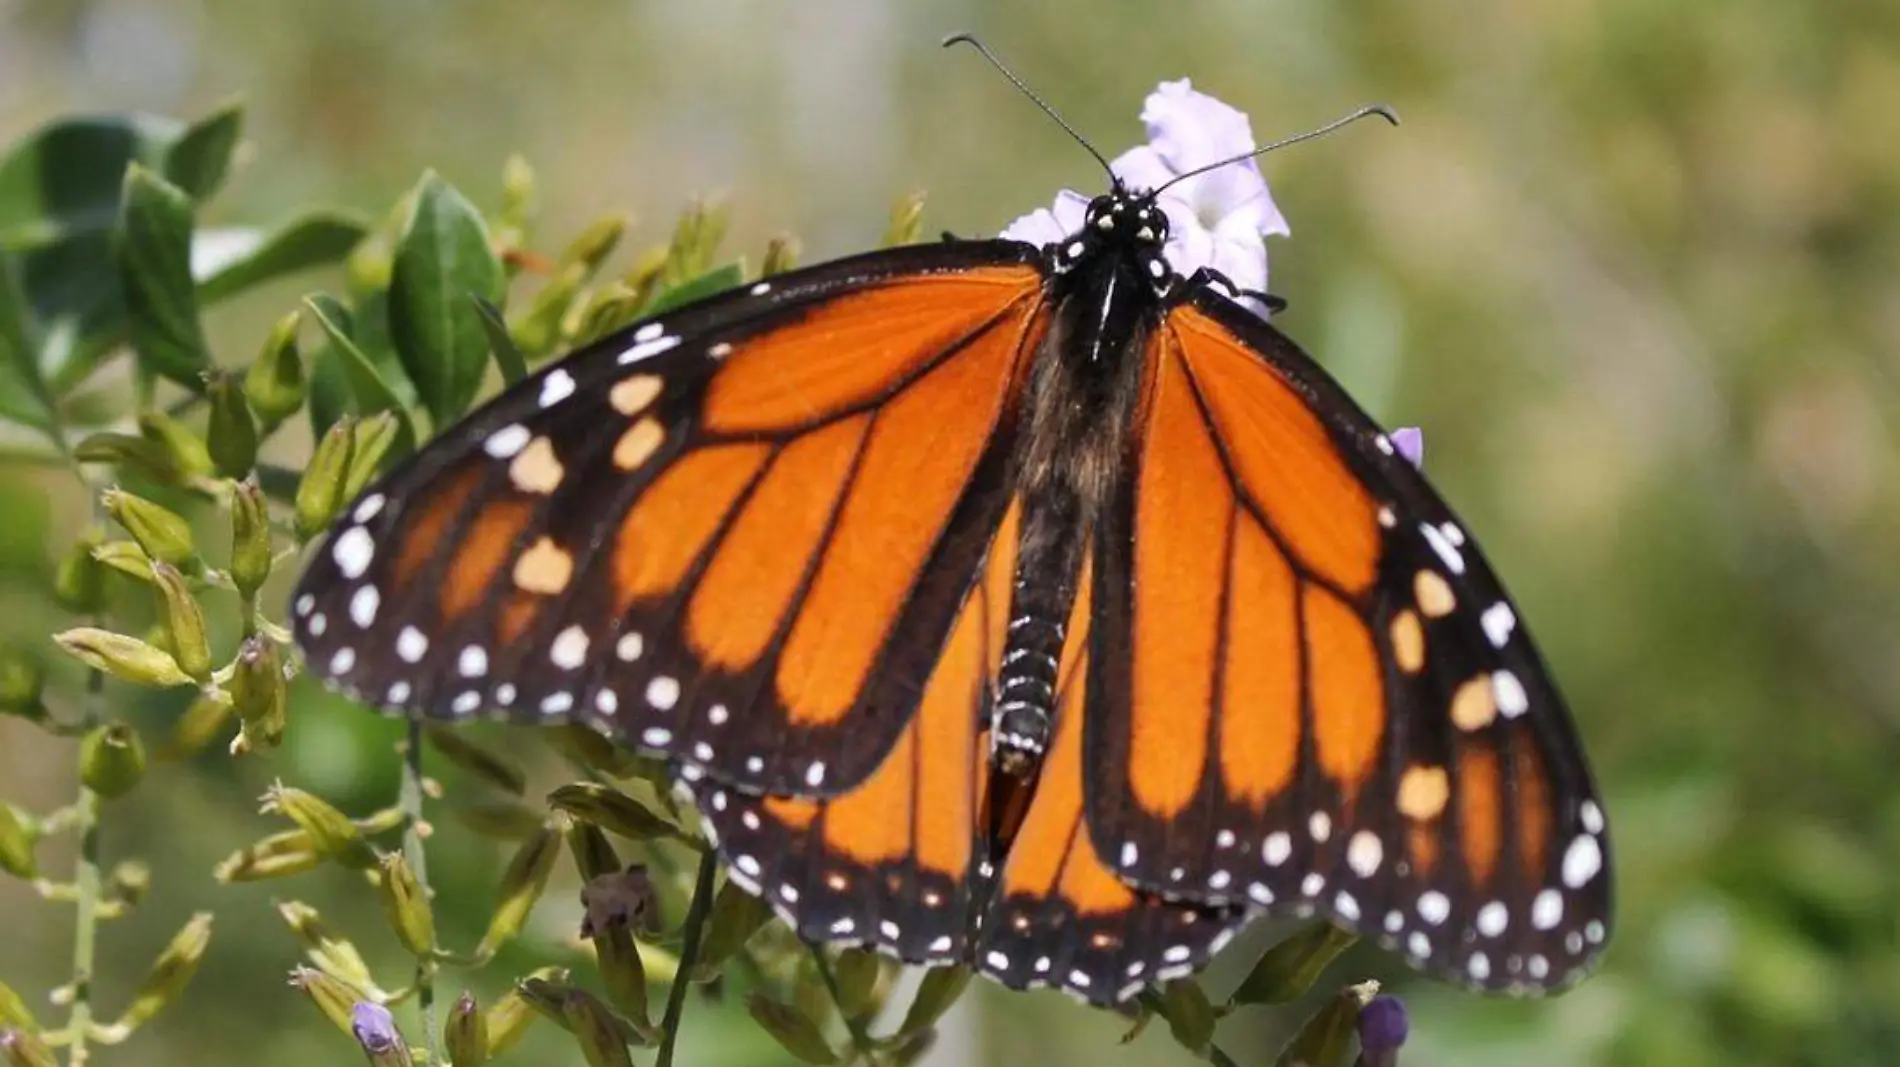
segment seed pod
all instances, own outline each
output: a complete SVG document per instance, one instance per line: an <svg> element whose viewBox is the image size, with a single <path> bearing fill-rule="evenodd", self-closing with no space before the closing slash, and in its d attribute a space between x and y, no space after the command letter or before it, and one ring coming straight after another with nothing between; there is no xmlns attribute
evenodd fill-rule
<svg viewBox="0 0 1900 1067"><path fill-rule="evenodd" d="M190 982L203 959L209 944L213 915L208 912L199 912L193 916L164 949L135 993L129 1006L118 1021L119 1026L129 1030L137 1028L176 1001Z"/></svg>
<svg viewBox="0 0 1900 1067"><path fill-rule="evenodd" d="M254 482L242 481L234 485L231 504L233 538L230 572L233 581L242 597L253 597L269 577L272 565L272 548L267 504L263 492Z"/></svg>
<svg viewBox="0 0 1900 1067"><path fill-rule="evenodd" d="M354 446L355 420L346 417L333 424L319 442L306 468L294 499L293 524L298 537L307 541L323 532L340 512L347 500L345 492Z"/></svg>
<svg viewBox="0 0 1900 1067"><path fill-rule="evenodd" d="M197 558L193 535L187 522L175 513L155 503L118 489L108 489L102 498L105 509L132 537L150 559L169 563L185 573L196 574L202 569L202 562Z"/></svg>
<svg viewBox="0 0 1900 1067"><path fill-rule="evenodd" d="M430 958L435 950L435 932L432 909L426 891L420 886L413 869L402 854L393 852L383 857L380 885L386 918L405 948L420 959Z"/></svg>
<svg viewBox="0 0 1900 1067"><path fill-rule="evenodd" d="M81 739L79 754L79 771L82 784L104 799L112 799L124 795L137 785L143 776L146 764L145 750L137 733L124 723L95 727Z"/></svg>
<svg viewBox="0 0 1900 1067"><path fill-rule="evenodd" d="M302 407L308 388L302 360L299 353L297 336L301 323L301 312L293 310L278 320L272 329L262 350L245 375L244 394L262 424L263 433L267 434Z"/></svg>
<svg viewBox="0 0 1900 1067"><path fill-rule="evenodd" d="M157 595L159 618L165 637L165 642L179 668L201 684L209 680L212 666L204 615L178 570L165 562L155 562L152 566L154 585Z"/></svg>

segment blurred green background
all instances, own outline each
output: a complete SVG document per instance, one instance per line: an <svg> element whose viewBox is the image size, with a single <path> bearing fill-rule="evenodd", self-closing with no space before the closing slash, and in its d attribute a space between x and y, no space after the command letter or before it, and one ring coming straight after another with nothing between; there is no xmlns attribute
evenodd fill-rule
<svg viewBox="0 0 1900 1067"><path fill-rule="evenodd" d="M259 223L314 202L380 213L429 166L492 207L507 155L523 152L539 169L545 233L566 234L610 208L635 211L640 245L663 239L679 206L696 193L725 192L733 211L732 247L754 251L789 229L815 260L875 243L893 197L927 188L929 229L988 234L1066 187L1099 185L1089 159L972 56L937 51L946 31L977 30L1109 154L1140 140L1140 99L1158 80L1182 77L1250 112L1262 139L1307 128L1365 100L1390 102L1407 120L1398 131L1366 125L1263 164L1294 235L1271 246L1284 328L1315 350L1383 422L1425 427L1429 470L1506 575L1570 700L1608 797L1617 850L1620 926L1601 975L1549 1003L1494 1003L1415 979L1373 950L1354 953L1332 978L1391 978L1414 1009L1406 1065L1850 1065L1900 1062L1900 451L1900 5L1872 0L1665 5L1649 0L1467 1L1180 0L1171 4L698 0L681 4L587 0L0 0L0 142L67 112L149 111L189 117L242 93L249 146L207 224ZM279 979L298 953L267 907L273 894L310 898L393 955L361 888L335 871L278 886L216 887L206 873L218 856L272 828L251 801L277 776L364 811L394 795L391 725L303 691L280 754L236 763L214 750L143 791L139 811L114 814L107 853L148 855L157 887L137 918L109 927L102 981L112 1001L190 911L215 906L219 937L189 1001L101 1064L337 1064L357 1055ZM1119 1023L1048 994L1014 996L980 982L928 1063L1182 1063L1187 1056L1156 1033L1118 1049ZM0 637L38 639L67 623L46 599L44 570L86 520L86 502L68 477L13 466L0 471ZM69 915L0 880L0 974L38 995L67 974ZM70 796L69 747L0 720L0 796L45 809ZM314 275L251 297L209 318L220 357L241 363L298 293L335 280ZM778 1062L738 1009L692 1008L684 1062ZM1226 1022L1222 1042L1245 1063L1269 1061L1290 1017L1251 1012ZM441 834L438 878L490 885L499 857L464 833ZM517 968L559 956L576 914L570 885L555 889ZM451 930L478 931L487 899L443 902ZM531 1043L512 1062L570 1062L572 1046ZM156 732L179 707L156 699L138 709Z"/></svg>

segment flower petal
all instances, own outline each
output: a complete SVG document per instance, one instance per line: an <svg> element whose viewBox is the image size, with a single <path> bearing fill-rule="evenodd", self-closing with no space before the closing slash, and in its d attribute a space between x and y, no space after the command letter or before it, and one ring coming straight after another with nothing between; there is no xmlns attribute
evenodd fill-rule
<svg viewBox="0 0 1900 1067"><path fill-rule="evenodd" d="M1005 239L1020 241L1041 246L1057 243L1080 230L1086 219L1086 210L1090 199L1072 190L1064 189L1059 191L1051 208L1040 208L1018 218L1002 231L999 236Z"/></svg>
<svg viewBox="0 0 1900 1067"><path fill-rule="evenodd" d="M1178 174L1215 161L1252 150L1255 144L1249 120L1244 113L1213 97L1193 90L1188 79L1162 83L1146 98L1141 116L1147 127L1151 144L1173 172Z"/></svg>
<svg viewBox="0 0 1900 1067"><path fill-rule="evenodd" d="M1158 188L1173 178L1175 173L1152 146L1144 145L1128 150L1111 162L1111 170L1127 189L1137 191L1150 191Z"/></svg>

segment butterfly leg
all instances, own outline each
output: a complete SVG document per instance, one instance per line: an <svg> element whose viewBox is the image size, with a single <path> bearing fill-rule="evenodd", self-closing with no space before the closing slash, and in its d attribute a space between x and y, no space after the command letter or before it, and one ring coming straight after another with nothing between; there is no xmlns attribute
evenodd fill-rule
<svg viewBox="0 0 1900 1067"><path fill-rule="evenodd" d="M1286 299L1262 290L1245 289L1236 284L1223 273L1211 267L1202 267L1190 278L1180 291L1182 298L1191 295L1195 289L1217 284L1235 299L1250 299L1260 302L1270 314L1284 311L1288 306Z"/></svg>

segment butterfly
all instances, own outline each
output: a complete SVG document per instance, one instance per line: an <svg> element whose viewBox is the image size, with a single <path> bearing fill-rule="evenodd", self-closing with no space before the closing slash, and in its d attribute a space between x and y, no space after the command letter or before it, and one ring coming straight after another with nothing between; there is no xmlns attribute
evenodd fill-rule
<svg viewBox="0 0 1900 1067"><path fill-rule="evenodd" d="M738 884L763 897L807 940L867 944L916 964L968 963L1012 988L1050 985L1104 1006L1197 969L1259 913L1317 914L1379 940L1427 972L1490 991L1547 992L1583 974L1607 938L1612 895L1604 814L1568 713L1515 608L1468 532L1418 470L1324 370L1213 271L1177 274L1164 254L1170 224L1154 193L1115 183L1060 241L957 240L871 252L772 277L627 326L519 382L369 488L347 509L293 593L294 632L313 674L389 711L457 720L486 713L525 723L578 722L669 762Z"/></svg>

